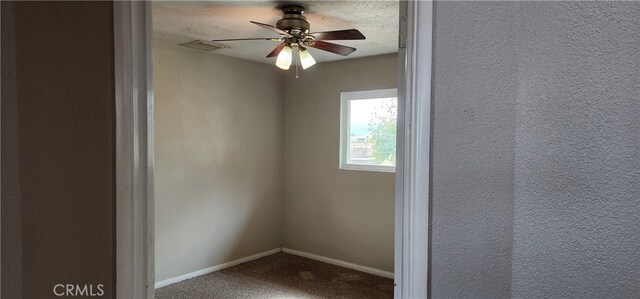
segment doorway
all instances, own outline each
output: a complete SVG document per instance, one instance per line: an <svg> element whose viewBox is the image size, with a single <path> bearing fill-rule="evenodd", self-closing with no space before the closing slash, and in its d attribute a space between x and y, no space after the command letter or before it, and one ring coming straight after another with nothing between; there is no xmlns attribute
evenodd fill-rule
<svg viewBox="0 0 640 299"><path fill-rule="evenodd" d="M122 42L115 46L125 50L117 52L117 62L123 67L119 80L118 115L119 119L118 148L119 163L118 180L118 294L123 297L141 297L136 294L152 297L156 281L153 256L154 228L153 222L154 198L154 172L153 129L153 91L151 78L151 47L152 43L150 23L151 8L149 3L115 3L116 39ZM401 2L400 24L412 24L401 28L399 57L400 65L399 79L398 128L395 218L395 249L394 268L396 284L395 297L414 297L427 294L424 286L427 270L426 251L426 236L428 184L416 184L416 182L428 182L428 163L430 91L430 72L418 72L425 69L430 70L430 59L420 60L415 58L416 49L430 49L431 3L418 5L413 2ZM429 15L429 21L422 24L428 31L428 39L415 38L418 13ZM129 107L125 101L126 97L132 99ZM127 44L127 40L141 41L137 43ZM426 126L408 126L404 124L421 124ZM123 82L135 82L129 86Z"/></svg>

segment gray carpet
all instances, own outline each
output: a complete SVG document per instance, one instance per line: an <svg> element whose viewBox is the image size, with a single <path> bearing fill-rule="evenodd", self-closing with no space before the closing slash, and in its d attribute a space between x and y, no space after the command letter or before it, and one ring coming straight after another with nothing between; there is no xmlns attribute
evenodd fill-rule
<svg viewBox="0 0 640 299"><path fill-rule="evenodd" d="M393 280L321 262L285 253L278 253L257 260L177 283L156 290L156 298L286 298L393 298Z"/></svg>

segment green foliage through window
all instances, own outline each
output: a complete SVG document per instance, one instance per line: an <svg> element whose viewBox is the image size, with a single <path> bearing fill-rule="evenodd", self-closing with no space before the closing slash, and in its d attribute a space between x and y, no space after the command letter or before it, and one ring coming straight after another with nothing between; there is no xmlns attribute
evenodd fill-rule
<svg viewBox="0 0 640 299"><path fill-rule="evenodd" d="M367 141L371 146L374 159L376 163L386 165L395 165L396 157L396 141L397 119L397 102L386 103L382 110L383 111L376 111L372 120L369 124L369 135Z"/></svg>

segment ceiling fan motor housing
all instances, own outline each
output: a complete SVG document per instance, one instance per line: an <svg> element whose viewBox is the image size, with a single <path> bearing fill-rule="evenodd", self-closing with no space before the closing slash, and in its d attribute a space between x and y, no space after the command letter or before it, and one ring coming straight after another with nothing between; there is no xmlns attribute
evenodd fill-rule
<svg viewBox="0 0 640 299"><path fill-rule="evenodd" d="M304 15L304 10L303 6L293 5L282 7L282 9L284 16L283 18L277 21L276 26L277 28L288 32L292 35L296 37L301 37L309 32L310 24L306 21L306 17Z"/></svg>

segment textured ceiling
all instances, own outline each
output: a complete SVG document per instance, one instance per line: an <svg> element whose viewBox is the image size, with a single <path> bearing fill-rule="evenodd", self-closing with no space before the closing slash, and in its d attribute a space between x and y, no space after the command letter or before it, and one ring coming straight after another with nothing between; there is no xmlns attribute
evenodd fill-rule
<svg viewBox="0 0 640 299"><path fill-rule="evenodd" d="M398 26L398 14L399 6L397 1L304 1L294 2L272 1L162 1L153 3L153 17L154 39L165 43L178 44L197 39L205 40L235 38L258 37L279 37L274 33L248 22L253 21L275 25L276 21L282 17L282 12L275 7L284 4L301 4L306 8L305 14L313 32L357 28L368 38L366 40L344 41L332 41L357 48L355 52L346 57L311 48L309 50L317 62L331 61L397 52ZM223 43L230 48L210 52L265 63L274 63L276 58L264 58L278 43L273 41L236 41Z"/></svg>

